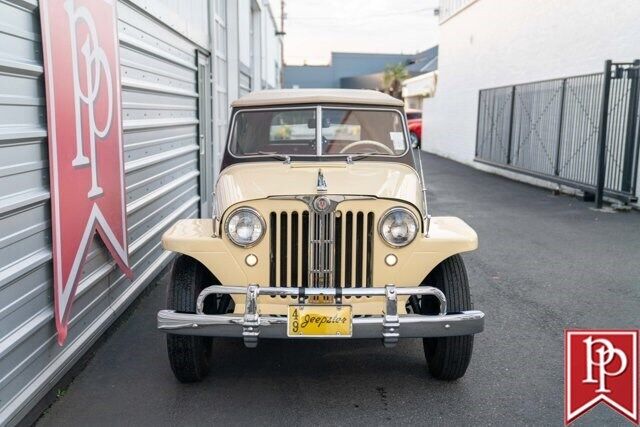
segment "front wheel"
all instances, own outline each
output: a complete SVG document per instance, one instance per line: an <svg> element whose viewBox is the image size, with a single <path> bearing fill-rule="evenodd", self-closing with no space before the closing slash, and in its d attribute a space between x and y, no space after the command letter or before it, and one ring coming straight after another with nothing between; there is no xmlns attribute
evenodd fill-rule
<svg viewBox="0 0 640 427"><path fill-rule="evenodd" d="M167 334L167 347L170 365L175 376L180 382L195 382L200 381L208 375L210 368L212 341L210 337ZM174 262L171 275L167 298L167 308L183 313L195 313L197 297L204 287L210 285L212 276L197 260L181 254Z"/></svg>
<svg viewBox="0 0 640 427"><path fill-rule="evenodd" d="M471 359L473 348L473 335L430 338L423 338L423 346L429 371L434 378L449 381L455 380L464 376ZM472 309L471 299L466 271L461 255L455 255L440 263L427 278L424 285L436 287L444 293L447 301L447 313L456 313ZM421 314L437 315L439 308L439 301L434 297L423 297L420 306Z"/></svg>

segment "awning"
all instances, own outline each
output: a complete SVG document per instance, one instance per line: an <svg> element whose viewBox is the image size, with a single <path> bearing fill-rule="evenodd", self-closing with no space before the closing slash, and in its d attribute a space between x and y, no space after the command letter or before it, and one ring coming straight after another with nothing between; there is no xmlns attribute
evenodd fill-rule
<svg viewBox="0 0 640 427"><path fill-rule="evenodd" d="M435 95L435 92L437 80L437 70L429 73L419 75L412 78L408 79L403 82L402 95L403 98L418 97L431 97Z"/></svg>

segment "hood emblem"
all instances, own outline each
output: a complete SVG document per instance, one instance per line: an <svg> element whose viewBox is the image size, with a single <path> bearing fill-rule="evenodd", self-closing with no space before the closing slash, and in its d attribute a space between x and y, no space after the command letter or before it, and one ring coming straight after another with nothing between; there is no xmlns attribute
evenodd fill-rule
<svg viewBox="0 0 640 427"><path fill-rule="evenodd" d="M318 170L317 185L317 191L320 192L326 192L327 190L327 184L321 169Z"/></svg>
<svg viewBox="0 0 640 427"><path fill-rule="evenodd" d="M332 205L331 200L326 196L322 195L315 198L312 203L315 212L320 213L326 213L330 211L331 211Z"/></svg>

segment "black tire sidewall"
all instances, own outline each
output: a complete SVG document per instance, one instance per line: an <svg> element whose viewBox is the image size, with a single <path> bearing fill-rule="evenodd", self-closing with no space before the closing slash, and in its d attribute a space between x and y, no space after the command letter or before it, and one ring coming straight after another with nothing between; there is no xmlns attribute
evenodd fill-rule
<svg viewBox="0 0 640 427"><path fill-rule="evenodd" d="M456 380L464 375L470 362L473 346L474 335L431 338L423 339L424 352L430 372L435 378L445 380ZM447 259L437 266L425 281L424 285L436 287L444 293L447 300L447 313L455 313L473 309L466 270L461 256L457 254ZM421 313L432 315L437 306L433 304L433 300L428 300L429 304L421 303Z"/></svg>
<svg viewBox="0 0 640 427"><path fill-rule="evenodd" d="M212 338L208 337L183 335L167 334L167 348L171 367L176 377L180 382L190 382L199 381L207 375L210 369ZM206 270L198 261L182 254L174 260L167 296L167 307L178 312L195 314L197 297L206 284Z"/></svg>

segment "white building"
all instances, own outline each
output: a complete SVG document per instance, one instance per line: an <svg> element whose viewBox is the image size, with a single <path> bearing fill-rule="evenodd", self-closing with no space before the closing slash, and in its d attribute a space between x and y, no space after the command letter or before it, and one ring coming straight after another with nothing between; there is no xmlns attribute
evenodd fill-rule
<svg viewBox="0 0 640 427"><path fill-rule="evenodd" d="M529 181L538 181L474 162L480 90L490 88L591 73L602 72L605 60L630 61L640 58L640 2L633 0L539 0L517 1L493 0L440 0L440 38L438 87L434 97L425 100L423 108L423 149L479 168Z"/></svg>

